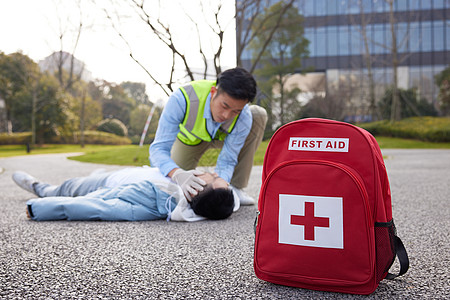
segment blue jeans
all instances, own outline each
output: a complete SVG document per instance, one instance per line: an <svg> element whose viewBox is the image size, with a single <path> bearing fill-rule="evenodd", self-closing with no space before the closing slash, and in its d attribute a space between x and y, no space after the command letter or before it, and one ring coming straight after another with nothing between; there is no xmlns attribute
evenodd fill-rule
<svg viewBox="0 0 450 300"><path fill-rule="evenodd" d="M68 183L58 187L42 184L37 185L38 194L49 193L47 197L32 199L27 202L28 208L32 219L40 221L51 220L97 220L120 221L138 221L162 219L166 218L170 212L174 209L177 204L175 199L155 186L149 181L143 181L131 184L125 184L117 187L97 189L101 186L101 180L96 184L92 175L82 179L75 179L67 181ZM74 197L70 196L90 190L95 190L84 195ZM50 192L56 194L56 196L49 196ZM65 193L73 193L68 196L64 196ZM98 177L100 180L103 176Z"/></svg>
<svg viewBox="0 0 450 300"><path fill-rule="evenodd" d="M34 189L36 193L39 197L60 196L68 196L72 197L81 196L85 195L98 189L103 187L107 179L111 172L105 172L103 173L95 173L90 175L86 177L82 177L72 178L65 181L61 185L57 186L39 182L34 185Z"/></svg>

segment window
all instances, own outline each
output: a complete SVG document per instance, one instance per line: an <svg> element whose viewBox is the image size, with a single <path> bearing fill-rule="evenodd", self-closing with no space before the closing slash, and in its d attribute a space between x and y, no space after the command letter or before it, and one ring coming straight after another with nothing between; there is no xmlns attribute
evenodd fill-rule
<svg viewBox="0 0 450 300"><path fill-rule="evenodd" d="M350 35L351 40L351 44L350 48L352 56L353 55L357 55L361 54L361 37L360 32L358 26L351 26L351 37Z"/></svg>
<svg viewBox="0 0 450 300"><path fill-rule="evenodd" d="M317 56L325 56L326 54L327 47L325 46L327 45L326 40L327 36L326 35L325 27L320 27L316 29L316 50Z"/></svg>
<svg viewBox="0 0 450 300"><path fill-rule="evenodd" d="M432 8L432 2L434 1L430 0L432 1L428 0L424 0L422 1L421 2L421 9L427 9L427 10Z"/></svg>
<svg viewBox="0 0 450 300"><path fill-rule="evenodd" d="M348 12L348 2L344 0L337 0L337 13L340 14L347 14ZM312 1L305 1L308 2L314 2Z"/></svg>
<svg viewBox="0 0 450 300"><path fill-rule="evenodd" d="M333 26L329 26L331 27L327 27L327 55L330 56L334 56L338 55L338 34L337 27Z"/></svg>
<svg viewBox="0 0 450 300"><path fill-rule="evenodd" d="M308 46L309 53L311 53L308 55L312 57L317 56L317 52L315 50L316 40L315 42L314 28L305 28L305 38L309 40L310 42Z"/></svg>
<svg viewBox="0 0 450 300"><path fill-rule="evenodd" d="M433 8L436 9L440 9L445 8L445 5L444 0L434 0L433 3Z"/></svg>
<svg viewBox="0 0 450 300"><path fill-rule="evenodd" d="M313 16L314 14L314 1L305 1L304 6L304 15L308 17L309 16Z"/></svg>
<svg viewBox="0 0 450 300"><path fill-rule="evenodd" d="M371 13L373 10L373 4L372 6L373 1L371 0L362 0L363 10L366 13Z"/></svg>
<svg viewBox="0 0 450 300"><path fill-rule="evenodd" d="M406 11L408 9L407 4L408 4L407 2L409 1L395 1L394 3L394 7L395 11Z"/></svg>
<svg viewBox="0 0 450 300"><path fill-rule="evenodd" d="M327 6L327 15L336 15L338 12L337 6L339 1L328 1Z"/></svg>
<svg viewBox="0 0 450 300"><path fill-rule="evenodd" d="M436 51L441 51L445 50L445 44L444 46L445 40L445 36L444 32L445 32L444 26L444 21L437 21L433 22L433 50Z"/></svg>
<svg viewBox="0 0 450 300"><path fill-rule="evenodd" d="M373 11L378 12L385 12L389 11L389 8L387 4L384 0L374 0L373 3Z"/></svg>
<svg viewBox="0 0 450 300"><path fill-rule="evenodd" d="M314 1L316 5L315 10L315 15L320 16L326 15L327 9L327 1L325 0L316 0Z"/></svg>
<svg viewBox="0 0 450 300"><path fill-rule="evenodd" d="M420 46L421 42L420 33L419 23L415 22L409 24L409 48L410 52L416 52L420 51Z"/></svg>
<svg viewBox="0 0 450 300"><path fill-rule="evenodd" d="M424 51L431 51L432 49L432 33L431 22L422 22L421 27L421 44L422 46L421 50Z"/></svg>
<svg viewBox="0 0 450 300"><path fill-rule="evenodd" d="M420 0L409 0L409 9L412 10L419 10L421 9Z"/></svg>
<svg viewBox="0 0 450 300"><path fill-rule="evenodd" d="M399 52L402 53L408 52L409 50L408 43L409 45L408 27L408 23L399 23L396 28L397 42L397 47Z"/></svg>
<svg viewBox="0 0 450 300"><path fill-rule="evenodd" d="M338 39L338 51L339 55L350 55L349 42L349 34L348 27L346 26L340 26L342 27L338 27L339 34Z"/></svg>
<svg viewBox="0 0 450 300"><path fill-rule="evenodd" d="M374 40L373 51L374 54L379 54L386 53L387 51L385 45L386 41L385 36L385 24L375 24L373 27L373 33L374 31L373 40Z"/></svg>

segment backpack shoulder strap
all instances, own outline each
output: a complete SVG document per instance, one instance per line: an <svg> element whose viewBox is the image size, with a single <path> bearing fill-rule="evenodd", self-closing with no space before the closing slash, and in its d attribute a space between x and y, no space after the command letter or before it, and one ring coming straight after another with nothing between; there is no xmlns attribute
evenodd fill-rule
<svg viewBox="0 0 450 300"><path fill-rule="evenodd" d="M392 280L406 273L409 268L409 259L405 248L402 241L401 240L398 236L394 236L394 241L395 251L400 263L400 270L398 274L397 275L390 273L389 272L385 278L386 279Z"/></svg>

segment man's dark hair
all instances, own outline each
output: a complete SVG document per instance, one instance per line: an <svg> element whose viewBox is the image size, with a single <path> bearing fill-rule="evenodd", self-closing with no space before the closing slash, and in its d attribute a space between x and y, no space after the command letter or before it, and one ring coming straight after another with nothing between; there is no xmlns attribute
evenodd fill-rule
<svg viewBox="0 0 450 300"><path fill-rule="evenodd" d="M205 217L209 219L216 220L225 219L229 217L232 213L234 208L234 199L232 191L226 188L212 189L214 188L206 188L196 196L192 198L192 200L190 203L191 207L196 214Z"/></svg>
<svg viewBox="0 0 450 300"><path fill-rule="evenodd" d="M235 67L237 68L230 69L223 72L219 75L216 81L216 85L218 90L217 93L225 92L230 96L235 99L242 100L247 100L251 103L254 99L257 91L256 86L256 82L252 75L247 71L240 67Z"/></svg>

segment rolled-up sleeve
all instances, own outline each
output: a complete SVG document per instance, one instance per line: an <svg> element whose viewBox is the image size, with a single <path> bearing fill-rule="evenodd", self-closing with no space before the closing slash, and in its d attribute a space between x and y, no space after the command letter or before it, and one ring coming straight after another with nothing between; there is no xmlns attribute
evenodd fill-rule
<svg viewBox="0 0 450 300"><path fill-rule="evenodd" d="M186 101L183 94L179 88L170 97L162 112L154 140L149 149L149 158L151 166L158 167L165 177L173 169L179 166L170 158L170 152L179 130L179 126L182 122L185 114L186 106Z"/></svg>

